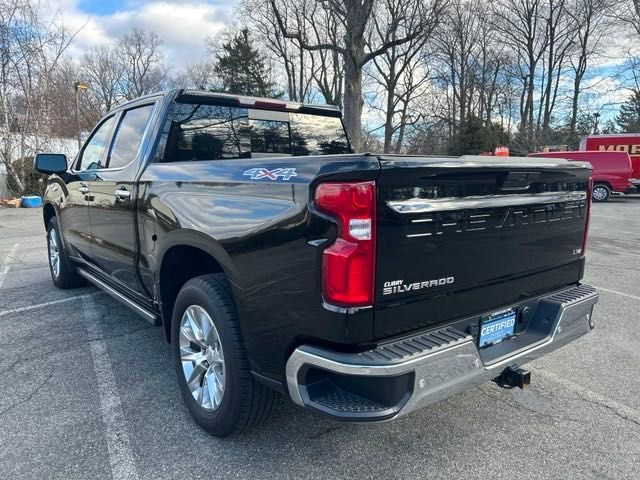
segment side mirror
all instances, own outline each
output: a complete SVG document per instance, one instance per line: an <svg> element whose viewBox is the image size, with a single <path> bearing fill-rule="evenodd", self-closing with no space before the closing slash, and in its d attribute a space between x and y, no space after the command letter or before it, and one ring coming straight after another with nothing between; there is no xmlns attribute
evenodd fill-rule
<svg viewBox="0 0 640 480"><path fill-rule="evenodd" d="M65 154L45 153L38 153L35 158L34 167L38 172L46 174L59 174L67 172L67 158Z"/></svg>

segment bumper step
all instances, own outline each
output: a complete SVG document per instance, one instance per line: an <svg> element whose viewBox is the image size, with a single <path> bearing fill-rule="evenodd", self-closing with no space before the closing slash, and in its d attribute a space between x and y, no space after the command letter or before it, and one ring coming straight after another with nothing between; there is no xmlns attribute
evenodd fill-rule
<svg viewBox="0 0 640 480"><path fill-rule="evenodd" d="M474 339L471 336L453 328L443 328L443 329L410 338L404 339L381 345L374 349L356 355L361 358L363 364L392 364L409 360L413 357L418 357L422 355L426 352L435 352L441 349L445 349Z"/></svg>
<svg viewBox="0 0 640 480"><path fill-rule="evenodd" d="M320 387L325 391L321 393L312 396L314 402L330 411L340 412L347 414L373 414L386 411L388 407L382 404L347 391L340 388L331 382L322 382L325 384Z"/></svg>
<svg viewBox="0 0 640 480"><path fill-rule="evenodd" d="M511 367L522 365L579 338L593 329L592 310L598 299L598 291L587 285L579 285L537 299L527 329L507 341L479 349L473 336L451 327L447 327L381 344L373 349L359 353L336 352L311 345L302 345L294 351L287 362L286 371L289 392L294 403L316 410L339 420L366 422L388 420L449 397L456 393L496 378Z"/></svg>

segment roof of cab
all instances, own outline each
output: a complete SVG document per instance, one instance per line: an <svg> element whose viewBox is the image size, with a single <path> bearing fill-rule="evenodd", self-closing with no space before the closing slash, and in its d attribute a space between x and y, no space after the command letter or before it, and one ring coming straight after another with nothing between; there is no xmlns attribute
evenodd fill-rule
<svg viewBox="0 0 640 480"><path fill-rule="evenodd" d="M172 89L156 92L130 100L112 109L109 113L125 109L150 98L163 97L176 101L184 103L209 103L231 105L235 105L247 108L305 113L342 118L342 113L339 107L333 105L321 104L307 104L286 100L255 97L192 89Z"/></svg>
<svg viewBox="0 0 640 480"><path fill-rule="evenodd" d="M286 100L256 97L216 92L211 92L202 90L182 89L177 92L175 100L179 102L190 103L202 103L211 102L229 104L258 109L287 111L291 112L310 113L328 116L339 117L343 116L338 106L322 104L307 104Z"/></svg>

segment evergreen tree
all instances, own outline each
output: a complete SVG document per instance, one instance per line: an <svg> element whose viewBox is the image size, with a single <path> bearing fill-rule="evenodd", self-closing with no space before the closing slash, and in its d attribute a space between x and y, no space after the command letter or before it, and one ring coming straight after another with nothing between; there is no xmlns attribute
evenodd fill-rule
<svg viewBox="0 0 640 480"><path fill-rule="evenodd" d="M216 72L221 81L221 91L228 93L252 96L277 98L283 95L276 91L274 83L270 81L270 70L265 64L265 59L255 47L249 36L249 30L245 27L230 41L222 45L222 53L217 55Z"/></svg>
<svg viewBox="0 0 640 480"><path fill-rule="evenodd" d="M640 132L640 90L633 93L621 107L618 116L616 117L616 121L622 133Z"/></svg>
<svg viewBox="0 0 640 480"><path fill-rule="evenodd" d="M492 152L497 146L510 144L508 135L499 125L492 123L486 124L482 120L475 116L471 116L468 120L460 124L457 135L453 138L448 147L448 154L453 155L478 154L485 152Z"/></svg>

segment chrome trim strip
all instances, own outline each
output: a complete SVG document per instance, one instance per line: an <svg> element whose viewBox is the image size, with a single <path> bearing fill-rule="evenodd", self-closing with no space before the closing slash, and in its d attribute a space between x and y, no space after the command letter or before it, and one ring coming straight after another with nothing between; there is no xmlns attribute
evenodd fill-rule
<svg viewBox="0 0 640 480"><path fill-rule="evenodd" d="M87 271L79 267L77 270L79 274L101 289L133 310L154 326L159 324L159 316L142 307L123 295L113 288Z"/></svg>
<svg viewBox="0 0 640 480"><path fill-rule="evenodd" d="M357 307L343 307L336 305L330 303L323 299L322 304L323 308L329 311L337 313L349 314L353 314L358 312L367 310L371 310L373 307L372 305Z"/></svg>
<svg viewBox="0 0 640 480"><path fill-rule="evenodd" d="M506 157L498 161L493 157L487 157L475 155L466 155L459 157L413 155L392 155L386 154L377 156L383 164L383 168L393 167L414 168L430 167L463 169L474 168L520 169L584 169L593 169L587 161L570 161L566 159L547 157Z"/></svg>
<svg viewBox="0 0 640 480"><path fill-rule="evenodd" d="M426 218L422 219L414 219L410 221L413 223L419 223L432 222L435 220L432 218Z"/></svg>
<svg viewBox="0 0 640 480"><path fill-rule="evenodd" d="M429 199L413 198L405 200L388 201L387 204L390 208L399 213L421 213L451 211L455 210L521 206L538 204L559 203L573 201L585 200L587 196L586 192L548 192L535 194L521 194L472 197L452 197L436 199Z"/></svg>

